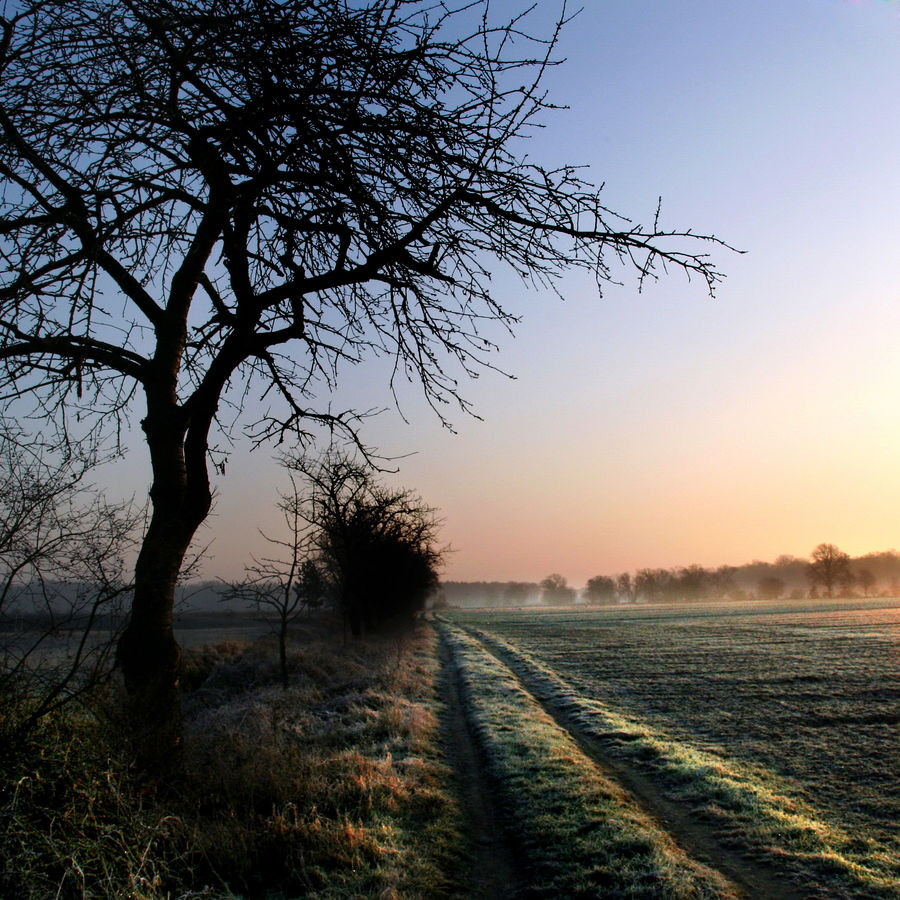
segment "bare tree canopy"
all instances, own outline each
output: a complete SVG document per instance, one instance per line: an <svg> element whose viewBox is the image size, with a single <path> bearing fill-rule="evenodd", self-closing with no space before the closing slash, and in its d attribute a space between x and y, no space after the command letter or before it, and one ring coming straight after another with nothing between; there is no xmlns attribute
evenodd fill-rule
<svg viewBox="0 0 900 900"><path fill-rule="evenodd" d="M269 617L278 640L280 672L283 689L287 689L289 682L287 658L287 640L289 627L304 609L310 610L321 605L329 589L322 572L313 555L317 549L307 517L307 505L298 476L289 472L290 489L279 493L277 507L282 514L284 526L284 537L276 537L260 532L270 549L266 556L252 557L252 563L246 566L244 579L230 585L223 599L243 601Z"/></svg>
<svg viewBox="0 0 900 900"><path fill-rule="evenodd" d="M557 573L554 573L544 578L540 583L541 595L542 602L550 604L565 604L574 602L576 592L575 589L569 586L565 577Z"/></svg>
<svg viewBox="0 0 900 900"><path fill-rule="evenodd" d="M209 446L215 427L230 428L251 396L259 412L244 423L255 440L305 434L317 422L354 428L354 414L331 409L328 398L345 366L382 353L394 359L394 376L419 382L433 407L464 401L458 378L490 364L489 322L509 326L516 317L490 294L491 267L507 265L527 283L547 288L569 266L587 268L601 286L619 260L635 267L641 280L669 266L699 277L711 291L719 276L693 234L634 224L608 210L574 167L547 170L525 159L520 142L551 105L539 86L568 13L563 2L550 33L535 36L527 15L495 23L487 0L435 4L428 0L43 0L27 6L8 0L0 26L0 394L7 403L29 395L54 422L116 423L142 394L142 425L151 457L153 513L136 568L134 607L118 656L148 740L158 747L177 743L177 648L171 629L172 596L181 559L210 508Z"/></svg>
<svg viewBox="0 0 900 900"><path fill-rule="evenodd" d="M850 556L832 543L823 543L816 546L811 554L811 561L807 567L807 576L812 586L821 585L825 591L827 597L831 597L835 586L848 577L852 580L852 574L850 568Z"/></svg>

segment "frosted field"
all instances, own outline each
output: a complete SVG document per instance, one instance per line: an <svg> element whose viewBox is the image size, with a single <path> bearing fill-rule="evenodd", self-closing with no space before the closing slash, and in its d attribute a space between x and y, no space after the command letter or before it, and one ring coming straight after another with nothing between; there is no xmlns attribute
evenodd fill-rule
<svg viewBox="0 0 900 900"><path fill-rule="evenodd" d="M700 750L708 750L777 776L791 794L813 805L831 825L869 841L876 841L893 855L900 847L900 600L791 601L726 604L629 606L530 611L454 612L448 618L501 638L559 676L579 696L592 699Z"/></svg>

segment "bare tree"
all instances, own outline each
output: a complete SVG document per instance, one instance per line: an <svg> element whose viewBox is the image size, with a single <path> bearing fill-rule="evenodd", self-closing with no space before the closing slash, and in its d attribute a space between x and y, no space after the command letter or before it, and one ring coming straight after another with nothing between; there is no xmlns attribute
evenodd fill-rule
<svg viewBox="0 0 900 900"><path fill-rule="evenodd" d="M152 513L137 562L130 621L119 646L139 761L148 771L176 764L180 740L179 651L172 629L173 592L182 560L211 506L210 453L217 429L231 430L248 404L260 412L242 421L254 441L307 435L318 425L355 430L357 414L332 409L327 399L346 367L376 353L393 359L394 378L418 382L440 416L450 401L468 410L459 378L491 365L486 323L511 327L516 317L490 294L491 271L504 264L529 285L552 289L559 275L572 265L591 270L599 286L613 278L616 262L635 267L641 281L671 267L698 276L711 291L719 276L691 231L640 225L609 211L574 166L548 170L525 159L520 141L552 106L540 86L568 13L562 1L556 25L544 36L532 34L527 13L496 23L488 0L143 0L36 0L0 17L0 397L32 399L61 428L74 419L116 427L142 397L141 423L150 457Z"/></svg>
<svg viewBox="0 0 900 900"><path fill-rule="evenodd" d="M638 590L635 582L629 573L625 572L616 576L616 588L619 594L632 603L636 602Z"/></svg>
<svg viewBox="0 0 900 900"><path fill-rule="evenodd" d="M785 589L785 583L783 579L774 575L765 575L759 578L757 586L757 593L760 598L764 600L776 600L783 596Z"/></svg>
<svg viewBox="0 0 900 900"><path fill-rule="evenodd" d="M864 596L868 597L871 591L878 581L871 570L867 568L861 568L856 575L856 579L863 590Z"/></svg>
<svg viewBox="0 0 900 900"><path fill-rule="evenodd" d="M672 571L670 582L670 598L685 601L695 601L708 598L716 592L717 582L715 572L697 564L692 564Z"/></svg>
<svg viewBox="0 0 900 900"><path fill-rule="evenodd" d="M0 425L0 706L3 737L9 741L26 732L44 715L86 692L110 673L114 635L121 630L124 602L132 589L126 573L126 556L135 547L141 515L130 502L110 503L87 482L97 455L85 447L50 448L12 424L3 421Z"/></svg>
<svg viewBox="0 0 900 900"><path fill-rule="evenodd" d="M633 589L636 596L640 596L651 602L656 602L667 599L673 584L673 575L671 571L661 568L643 568L636 571L633 578Z"/></svg>
<svg viewBox="0 0 900 900"><path fill-rule="evenodd" d="M281 493L277 504L284 517L284 537L273 537L260 532L272 548L272 556L253 558L253 564L245 568L245 578L240 582L232 583L222 599L242 601L253 605L257 610L271 615L278 642L281 681L284 688L288 688L287 643L289 626L303 611L320 602L325 590L325 584L315 560L310 556L316 550L311 539L310 528L303 515L303 499L295 473L289 473L291 487L289 492Z"/></svg>
<svg viewBox="0 0 900 900"><path fill-rule="evenodd" d="M589 579L585 587L584 596L587 601L593 603L608 603L615 600L616 590L616 581L613 577L598 575Z"/></svg>
<svg viewBox="0 0 900 900"><path fill-rule="evenodd" d="M835 585L840 584L850 573L850 556L831 543L821 543L812 551L811 560L807 567L807 576L812 586L821 585L828 597L832 596Z"/></svg>
<svg viewBox="0 0 900 900"><path fill-rule="evenodd" d="M848 554L848 565L845 571L840 573L838 579L838 584L841 592L841 596L847 597L852 596L854 586L859 582L856 574L849 566L850 559Z"/></svg>
<svg viewBox="0 0 900 900"><path fill-rule="evenodd" d="M565 577L557 573L552 573L546 577L540 582L541 598L542 602L552 604L565 604L572 603L575 598L575 589L569 586Z"/></svg>

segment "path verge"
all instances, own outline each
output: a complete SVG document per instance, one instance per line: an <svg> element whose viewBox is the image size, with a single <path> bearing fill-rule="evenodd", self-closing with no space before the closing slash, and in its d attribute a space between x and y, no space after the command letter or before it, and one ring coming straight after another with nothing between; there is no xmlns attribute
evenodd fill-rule
<svg viewBox="0 0 900 900"><path fill-rule="evenodd" d="M720 872L740 891L741 895L752 900L805 900L813 895L811 887L794 884L792 873L777 871L768 860L755 859L737 849L713 826L703 821L689 809L665 797L651 779L637 769L610 755L599 740L586 733L572 714L559 704L540 694L540 684L521 670L508 655L487 644L483 644L498 660L509 666L524 687L553 720L573 738L584 753L606 774L630 794L642 809L694 859Z"/></svg>
<svg viewBox="0 0 900 900"><path fill-rule="evenodd" d="M734 900L742 894L720 872L693 859L613 781L579 749L573 737L555 723L507 667L478 642L455 628L440 626L458 667L464 710L497 797L508 832L514 834L522 877L521 898L631 897L646 900Z"/></svg>

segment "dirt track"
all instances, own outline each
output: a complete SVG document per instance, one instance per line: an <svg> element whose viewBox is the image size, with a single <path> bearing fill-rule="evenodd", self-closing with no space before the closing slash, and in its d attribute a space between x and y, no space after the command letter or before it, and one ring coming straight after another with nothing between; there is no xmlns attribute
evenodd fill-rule
<svg viewBox="0 0 900 900"><path fill-rule="evenodd" d="M471 871L464 873L459 880L465 883L467 894L475 900L511 900L518 891L515 863L515 850L502 825L502 817L477 744L465 715L465 708L457 666L445 641L441 640L440 649L442 666L439 687L446 714L442 723L444 751L455 775L457 793L469 827L468 836L472 861Z"/></svg>
<svg viewBox="0 0 900 900"><path fill-rule="evenodd" d="M575 739L583 751L607 776L621 785L659 826L694 859L719 872L734 886L736 893L751 900L808 900L828 896L811 885L798 885L789 873L777 871L771 863L752 856L685 806L664 797L650 778L637 768L609 755L600 741L584 733L566 712L540 696L538 687L500 651L483 644L485 648L514 672L520 683L557 723ZM441 641L442 697L446 705L445 743L448 759L456 772L463 809L469 819L476 862L472 897L510 898L516 896L514 848L509 838L504 836L493 790L483 765L476 739L467 724L456 664L449 647Z"/></svg>

